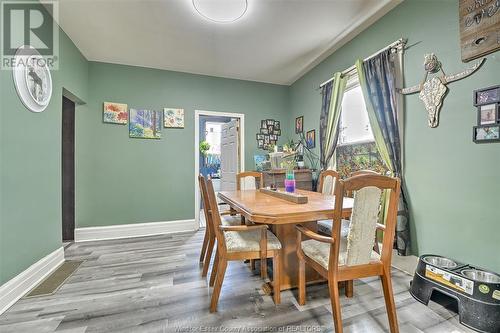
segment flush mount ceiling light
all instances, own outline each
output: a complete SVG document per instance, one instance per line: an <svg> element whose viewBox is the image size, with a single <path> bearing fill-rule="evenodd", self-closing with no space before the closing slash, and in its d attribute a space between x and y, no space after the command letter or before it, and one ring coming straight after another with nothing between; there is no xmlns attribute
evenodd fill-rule
<svg viewBox="0 0 500 333"><path fill-rule="evenodd" d="M192 0L193 6L197 13L203 17L213 22L220 23L230 23L234 22L243 17L246 12L248 8L248 0Z"/></svg>

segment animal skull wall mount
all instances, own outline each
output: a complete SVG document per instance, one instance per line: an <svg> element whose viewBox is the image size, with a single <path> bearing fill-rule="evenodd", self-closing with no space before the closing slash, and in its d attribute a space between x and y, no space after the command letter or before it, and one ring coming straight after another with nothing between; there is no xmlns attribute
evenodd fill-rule
<svg viewBox="0 0 500 333"><path fill-rule="evenodd" d="M439 123L439 115L442 104L448 90L447 84L467 77L475 72L479 69L486 59L484 58L475 63L473 66L461 72L450 75L445 74L442 68L441 62L439 62L436 55L432 53L425 55L424 67L426 72L423 80L420 84L407 88L401 89L399 93L406 95L420 92L419 99L423 102L428 114L428 123L431 128L437 127ZM429 79L429 74L434 74L440 72L442 73Z"/></svg>

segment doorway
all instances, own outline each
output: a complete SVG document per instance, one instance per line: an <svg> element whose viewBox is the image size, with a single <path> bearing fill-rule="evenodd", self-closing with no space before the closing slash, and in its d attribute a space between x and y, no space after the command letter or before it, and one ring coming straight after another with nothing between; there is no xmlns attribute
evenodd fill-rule
<svg viewBox="0 0 500 333"><path fill-rule="evenodd" d="M62 99L62 144L62 195L62 238L63 242L69 242L74 241L75 221L75 102L63 96Z"/></svg>
<svg viewBox="0 0 500 333"><path fill-rule="evenodd" d="M236 186L235 178L237 173L244 169L244 115L242 114L205 111L196 110L195 115L195 217L196 221L200 227L205 227L205 220L203 215L201 199L197 177L200 173L206 177L210 176L213 180L214 189L217 192L221 190L233 190Z"/></svg>

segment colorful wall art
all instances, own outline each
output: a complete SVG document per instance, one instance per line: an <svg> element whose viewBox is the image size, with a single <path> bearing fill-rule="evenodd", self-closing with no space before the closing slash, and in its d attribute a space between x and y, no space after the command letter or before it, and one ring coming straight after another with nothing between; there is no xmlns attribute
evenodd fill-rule
<svg viewBox="0 0 500 333"><path fill-rule="evenodd" d="M167 128L184 128L184 109L168 108L164 108L164 127Z"/></svg>
<svg viewBox="0 0 500 333"><path fill-rule="evenodd" d="M106 123L123 124L127 124L128 117L127 108L127 104L104 102L103 113L103 121Z"/></svg>
<svg viewBox="0 0 500 333"><path fill-rule="evenodd" d="M160 139L161 137L161 114L159 111L130 109L129 137L133 138Z"/></svg>

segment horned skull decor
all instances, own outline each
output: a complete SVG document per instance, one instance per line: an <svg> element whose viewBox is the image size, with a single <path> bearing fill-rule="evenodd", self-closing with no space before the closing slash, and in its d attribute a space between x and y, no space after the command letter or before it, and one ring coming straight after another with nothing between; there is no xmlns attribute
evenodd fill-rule
<svg viewBox="0 0 500 333"><path fill-rule="evenodd" d="M424 79L420 84L407 88L401 89L400 92L405 95L411 94L419 92L419 99L423 102L428 114L428 123L431 128L437 127L439 123L439 113L445 96L448 90L447 84L467 77L479 69L486 59L484 57L471 67L461 72L447 76L442 69L442 65L435 54L432 53L425 55L424 67L426 72ZM429 74L433 74L440 72L442 74L429 78Z"/></svg>

